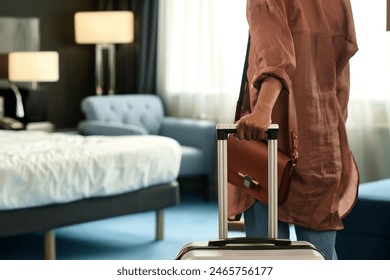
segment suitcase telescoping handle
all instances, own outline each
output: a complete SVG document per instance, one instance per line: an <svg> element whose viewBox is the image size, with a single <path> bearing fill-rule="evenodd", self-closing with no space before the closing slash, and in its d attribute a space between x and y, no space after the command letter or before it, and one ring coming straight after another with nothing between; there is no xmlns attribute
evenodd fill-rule
<svg viewBox="0 0 390 280"><path fill-rule="evenodd" d="M228 187L227 176L228 169L227 166L227 141L229 134L237 132L237 126L234 124L217 124L217 145L218 167L218 184L219 234L219 239L224 239L228 237L228 226L227 185ZM277 149L278 145L277 143L279 127L277 124L271 124L267 131L268 139L268 209L268 238L278 238L278 210L277 203L278 199L277 186L277 180L278 176L277 171Z"/></svg>

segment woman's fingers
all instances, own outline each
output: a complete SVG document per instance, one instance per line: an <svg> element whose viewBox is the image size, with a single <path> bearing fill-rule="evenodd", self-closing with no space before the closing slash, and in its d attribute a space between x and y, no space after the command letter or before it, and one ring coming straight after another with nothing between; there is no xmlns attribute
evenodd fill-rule
<svg viewBox="0 0 390 280"><path fill-rule="evenodd" d="M266 139L266 130L268 129L268 125L265 126L261 124L258 120L254 121L253 118L250 118L250 115L249 115L242 117L237 123L237 136L240 140L244 139L249 140L262 140Z"/></svg>

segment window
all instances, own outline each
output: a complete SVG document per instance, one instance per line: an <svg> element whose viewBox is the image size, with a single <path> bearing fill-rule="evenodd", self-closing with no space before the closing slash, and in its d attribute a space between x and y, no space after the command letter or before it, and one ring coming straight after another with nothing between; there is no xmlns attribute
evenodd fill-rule
<svg viewBox="0 0 390 280"><path fill-rule="evenodd" d="M248 28L246 20L246 0L160 0L159 24L157 85L158 91L165 101L169 114L181 116L213 119L219 122L231 122L234 115L235 103L238 97L248 36Z"/></svg>

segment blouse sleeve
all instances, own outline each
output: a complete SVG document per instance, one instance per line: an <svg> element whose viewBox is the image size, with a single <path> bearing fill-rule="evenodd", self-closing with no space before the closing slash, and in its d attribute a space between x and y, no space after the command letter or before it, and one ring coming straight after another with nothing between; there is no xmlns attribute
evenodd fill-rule
<svg viewBox="0 0 390 280"><path fill-rule="evenodd" d="M292 91L292 84L291 80L295 70L295 56L293 40L289 26L286 6L283 0L247 0L247 17L251 39L251 43L250 50L248 68L248 80L251 87L251 91L258 91L261 85L262 80L268 76L273 76L277 78L282 82L283 88L288 93Z"/></svg>

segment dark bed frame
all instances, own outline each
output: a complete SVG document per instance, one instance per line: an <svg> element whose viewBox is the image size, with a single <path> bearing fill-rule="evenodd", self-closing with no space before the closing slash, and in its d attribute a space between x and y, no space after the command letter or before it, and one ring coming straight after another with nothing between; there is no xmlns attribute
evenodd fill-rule
<svg viewBox="0 0 390 280"><path fill-rule="evenodd" d="M175 205L179 204L179 190L178 183L175 181L170 183L157 185L135 191L117 195L84 199L68 203L58 204L20 209L0 211L0 237L4 237L9 236L41 231L45 232L44 253L45 259L56 259L54 229L65 226L129 214L138 213L148 211L156 211L156 239L160 241L163 237L163 209Z"/></svg>

